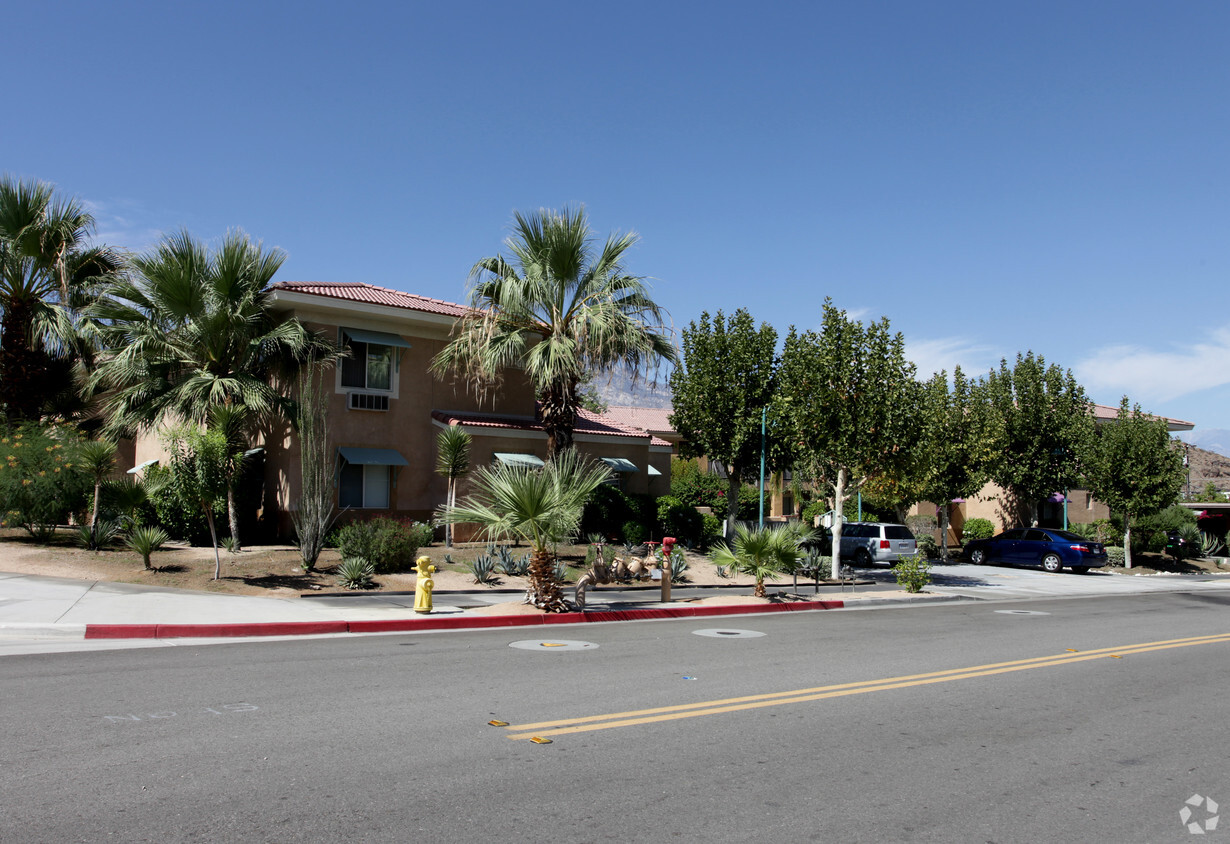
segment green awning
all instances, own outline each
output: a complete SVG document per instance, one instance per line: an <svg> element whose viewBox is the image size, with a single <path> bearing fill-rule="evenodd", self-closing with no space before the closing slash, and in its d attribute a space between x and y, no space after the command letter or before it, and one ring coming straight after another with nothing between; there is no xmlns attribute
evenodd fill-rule
<svg viewBox="0 0 1230 844"><path fill-rule="evenodd" d="M402 348L411 348L410 344L400 336L390 333L359 329L343 328L344 334L353 340L366 343Z"/></svg>
<svg viewBox="0 0 1230 844"><path fill-rule="evenodd" d="M544 466L544 461L533 454L513 453L496 453L492 456L498 461L507 465L538 469Z"/></svg>
<svg viewBox="0 0 1230 844"><path fill-rule="evenodd" d="M158 465L160 461L157 459L152 459L137 465L127 471L126 474L136 474L151 466Z"/></svg>
<svg viewBox="0 0 1230 844"><path fill-rule="evenodd" d="M608 465L614 472L635 472L639 471L635 465L631 461L621 458L601 457L600 460Z"/></svg>
<svg viewBox="0 0 1230 844"><path fill-rule="evenodd" d="M338 452L342 458L352 465L370 465L407 466L408 462L399 452L393 449L344 447L339 447Z"/></svg>
<svg viewBox="0 0 1230 844"><path fill-rule="evenodd" d="M649 464L648 469L648 476L660 476L663 474L653 466Z"/></svg>

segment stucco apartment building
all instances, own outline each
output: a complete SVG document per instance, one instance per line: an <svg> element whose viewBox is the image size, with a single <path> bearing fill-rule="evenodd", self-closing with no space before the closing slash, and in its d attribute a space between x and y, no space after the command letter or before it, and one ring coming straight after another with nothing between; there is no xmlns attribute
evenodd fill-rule
<svg viewBox="0 0 1230 844"><path fill-rule="evenodd" d="M360 283L283 282L272 285L274 308L301 321L350 350L350 356L335 366L327 381L329 452L333 456L336 502L345 515L361 517L379 514L427 520L445 500L446 480L435 472L437 436L444 426L457 425L472 435L471 468L499 461L537 467L546 456L546 435L536 417L535 393L520 370L507 371L502 388L481 399L460 382L433 377L428 364L445 345L456 320L466 312L466 306ZM669 489L671 443L607 417L582 411L576 425L575 440L578 451L609 463L613 482L628 492L661 495ZM264 432L261 506L258 515L264 533L289 534L290 512L297 506L301 474L298 441L287 428ZM134 465L161 456L155 439L137 442L132 458ZM464 478L458 492L466 493Z"/></svg>

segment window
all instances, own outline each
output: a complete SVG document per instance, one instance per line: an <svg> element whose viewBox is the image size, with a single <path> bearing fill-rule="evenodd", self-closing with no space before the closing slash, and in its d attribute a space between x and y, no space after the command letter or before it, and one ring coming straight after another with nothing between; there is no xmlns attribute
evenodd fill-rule
<svg viewBox="0 0 1230 844"><path fill-rule="evenodd" d="M398 350L410 348L410 344L398 335L382 332L342 328L340 342L349 352L349 356L343 359L340 371L340 387L350 389L396 392L396 375L399 357Z"/></svg>
<svg viewBox="0 0 1230 844"><path fill-rule="evenodd" d="M390 477L390 467L386 465L359 465L347 463L342 467L339 483L339 508L387 509L389 505Z"/></svg>

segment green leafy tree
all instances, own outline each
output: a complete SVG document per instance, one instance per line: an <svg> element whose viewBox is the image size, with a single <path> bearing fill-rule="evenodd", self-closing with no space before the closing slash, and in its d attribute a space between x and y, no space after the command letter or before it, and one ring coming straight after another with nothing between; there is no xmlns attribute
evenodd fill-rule
<svg viewBox="0 0 1230 844"><path fill-rule="evenodd" d="M117 272L123 263L111 248L89 244L95 225L93 217L74 199L56 199L54 188L45 182L16 180L7 176L0 177L0 330L0 404L9 422L38 419L48 399L59 395L47 388L53 384L71 384L69 377L73 360L84 349L72 317L100 282Z"/></svg>
<svg viewBox="0 0 1230 844"><path fill-rule="evenodd" d="M27 422L0 433L0 515L7 524L21 526L39 542L50 542L57 525L66 523L69 514L84 510L89 497L89 482L86 475L77 470L74 460L76 432L64 426L48 426Z"/></svg>
<svg viewBox="0 0 1230 844"><path fill-rule="evenodd" d="M204 430L184 425L171 428L163 439L170 453L169 468L171 482L188 498L197 503L207 522L215 555L214 581L220 578L220 565L219 544L214 514L226 497L228 488L227 465L230 459L228 439L221 430Z"/></svg>
<svg viewBox="0 0 1230 844"><path fill-rule="evenodd" d="M492 540L513 539L527 541L531 547L528 601L546 611L562 611L568 609L555 575L553 545L576 533L587 499L610 475L605 464L588 462L572 449L559 454L538 471L502 464L478 467L471 478L472 493L460 503L443 509L440 519L448 524L475 523L482 535Z"/></svg>
<svg viewBox="0 0 1230 844"><path fill-rule="evenodd" d="M869 477L877 475L900 476L910 464L921 426L920 403L921 386L914 380L915 366L905 358L903 335L892 333L887 318L865 325L849 318L828 299L824 300L822 332L797 332L792 327L785 342L780 371L779 413L790 422L797 449L809 475L832 483L834 507L840 513L849 496ZM842 519L836 519L833 528L833 548L840 548ZM840 577L840 557L834 554L833 577Z"/></svg>
<svg viewBox="0 0 1230 844"><path fill-rule="evenodd" d="M471 270L470 312L457 322L452 339L431 363L435 374L460 373L480 396L499 385L507 367L519 367L526 373L537 394L550 458L571 448L579 399L578 387L589 376L621 367L635 374L665 361L674 363L677 354L663 327L663 313L650 297L643 279L627 273L623 265L625 253L639 239L633 234L612 234L600 250L594 250L593 235L582 209L542 210L532 215L515 214L514 234L504 242L513 258L498 256L480 259Z"/></svg>
<svg viewBox="0 0 1230 844"><path fill-rule="evenodd" d="M772 403L777 388L776 331L765 322L758 329L748 311L739 308L728 321L720 310L711 322L707 311L698 322L692 322L682 333L682 360L669 377L673 396L672 424L682 436L681 452L686 456L704 456L724 463L728 473L727 508L728 528L733 531L741 484L759 481L762 449L762 415ZM765 419L765 471L771 474L786 467L790 461L789 438L775 413L771 427Z"/></svg>
<svg viewBox="0 0 1230 844"><path fill-rule="evenodd" d="M442 430L437 438L437 466L436 471L447 479L447 507L456 506L456 492L458 479L468 473L470 466L470 458L471 436L459 426L451 425ZM445 539L446 547L453 547L453 525L448 522L445 526Z"/></svg>
<svg viewBox="0 0 1230 844"><path fill-rule="evenodd" d="M990 371L984 383L997 434L996 458L990 467L990 478L1011 496L1010 509L1015 509L1017 520L1037 524L1039 502L1054 494L1078 485L1081 474L1081 458L1087 451L1093 437L1095 424L1091 403L1071 373L1029 352L1018 356L1013 368L1002 360L998 371Z"/></svg>
<svg viewBox="0 0 1230 844"><path fill-rule="evenodd" d="M114 443L102 441L83 441L75 448L76 466L93 484L93 493L89 530L88 549L98 551L99 545L98 524L103 484L114 471L117 448Z"/></svg>
<svg viewBox="0 0 1230 844"><path fill-rule="evenodd" d="M1142 413L1138 404L1130 407L1126 395L1121 401L1115 422L1099 426L1088 452L1086 462L1086 479L1092 494L1122 516L1124 528L1125 567L1132 567L1131 532L1133 519L1153 515L1175 503L1186 477L1181 444L1170 437L1166 420Z"/></svg>
<svg viewBox="0 0 1230 844"><path fill-rule="evenodd" d="M996 456L997 432L986 402L982 399L980 385L969 381L960 368L955 367L951 390L946 373L940 372L926 383L923 395L924 432L922 438L919 492L919 499L938 503L942 560L948 560L947 536L950 500L972 496L982 489L988 479L987 468Z"/></svg>
<svg viewBox="0 0 1230 844"><path fill-rule="evenodd" d="M333 346L296 320L273 311L270 284L286 256L280 250L265 250L241 232L232 231L213 253L185 232L166 237L153 252L133 259L135 275L109 283L103 297L86 310L90 332L101 348L89 382L91 390L102 391L107 432L119 436L153 428L176 419L201 425L214 424L220 412L224 435L231 440L231 454L242 453L252 425L281 419L293 425L297 418L292 397L282 388L303 366L335 358ZM228 518L234 540L240 540L233 484L228 493ZM229 476L237 479L240 469L232 455Z"/></svg>
<svg viewBox="0 0 1230 844"><path fill-rule="evenodd" d="M807 555L802 546L812 535L799 522L776 526L754 528L742 523L735 526L734 532L728 543L715 549L712 558L715 564L753 577L755 581L754 596L766 597L764 582L766 578L776 578L780 573L793 571Z"/></svg>

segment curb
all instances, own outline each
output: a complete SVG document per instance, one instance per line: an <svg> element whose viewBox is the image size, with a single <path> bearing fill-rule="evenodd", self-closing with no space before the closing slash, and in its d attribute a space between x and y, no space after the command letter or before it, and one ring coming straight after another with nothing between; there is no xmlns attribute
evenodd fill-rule
<svg viewBox="0 0 1230 844"><path fill-rule="evenodd" d="M0 637L19 640L52 638L59 639L83 639L86 635L88 625L81 623L57 623L53 624L39 623L6 622L0 624Z"/></svg>
<svg viewBox="0 0 1230 844"><path fill-rule="evenodd" d="M84 624L84 639L142 639L251 637L473 629L686 618L777 612L797 612L844 608L845 601L802 601L790 604L668 607L630 610L600 610L528 616L493 616L420 618L379 620L205 624Z"/></svg>

